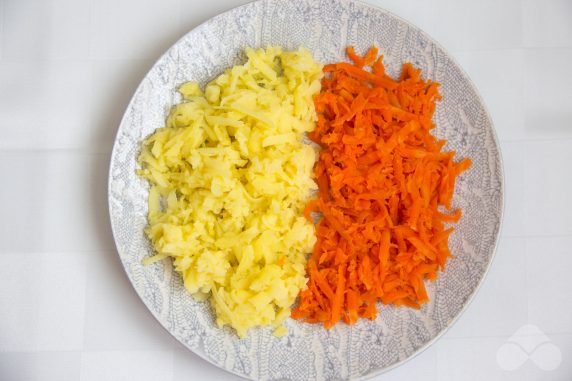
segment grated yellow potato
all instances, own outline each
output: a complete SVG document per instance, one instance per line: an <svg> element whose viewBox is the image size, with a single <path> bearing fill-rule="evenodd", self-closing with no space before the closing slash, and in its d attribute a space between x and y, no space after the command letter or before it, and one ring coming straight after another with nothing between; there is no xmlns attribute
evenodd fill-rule
<svg viewBox="0 0 572 381"><path fill-rule="evenodd" d="M178 88L184 100L172 108L164 127L157 130L144 141L139 158L141 169L137 172L150 182L148 225L146 232L157 254L144 260L149 263L169 257L173 259L175 268L182 276L186 289L198 300L210 299L219 326L230 325L243 338L251 327L273 325L277 336L287 332L282 324L290 314L290 307L306 282L305 272L306 254L311 251L315 242L314 226L302 217L303 209L312 192L317 188L311 174L317 155L312 147L301 142L305 133L314 129L316 118L312 97L319 92L322 68L304 48L289 53L276 46L263 49L246 49L247 63L230 69L208 84L203 92L196 82L185 83Z"/></svg>

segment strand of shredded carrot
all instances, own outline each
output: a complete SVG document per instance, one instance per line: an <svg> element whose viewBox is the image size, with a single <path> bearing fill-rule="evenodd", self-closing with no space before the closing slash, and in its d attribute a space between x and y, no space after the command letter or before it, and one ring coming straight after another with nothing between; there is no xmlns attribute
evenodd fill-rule
<svg viewBox="0 0 572 381"><path fill-rule="evenodd" d="M307 265L308 287L300 293L300 304L292 313L292 317L309 322L319 322L329 328L341 320L353 325L360 317L373 319L377 316L376 302L418 308L428 300L425 280L436 280L438 270L442 271L449 256L448 239L453 230L448 224L458 221L461 216L459 208L450 214L439 212L440 205L450 210L457 176L472 165L470 159L454 162L455 151L442 151L445 143L431 134L436 101L441 99L437 83L422 79L420 70L405 62L398 81L387 76L377 49L373 47L361 58L351 46L346 51L353 63L342 62L325 66L321 92L314 100L319 119L317 127L309 137L323 148L315 168L320 197L306 205L305 216L310 219L312 212L320 212L322 217L317 226L317 242Z"/></svg>

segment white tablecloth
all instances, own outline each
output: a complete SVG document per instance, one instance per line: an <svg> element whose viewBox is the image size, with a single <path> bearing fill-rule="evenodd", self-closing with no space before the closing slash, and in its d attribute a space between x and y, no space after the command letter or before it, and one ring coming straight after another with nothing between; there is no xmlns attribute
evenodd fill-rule
<svg viewBox="0 0 572 381"><path fill-rule="evenodd" d="M156 323L136 295L123 272L114 247L107 215L106 191L108 163L115 131L132 92L156 58L183 34L210 17L242 2L229 0L0 0L0 200L0 380L109 381L136 380L230 380L235 378L187 351ZM495 262L478 296L455 326L440 340L412 361L376 379L385 380L572 380L572 204L572 0L370 0L420 26L444 45L459 61L475 81L492 114L502 146L506 178L506 208L502 237ZM529 359L511 364L510 357Z"/></svg>

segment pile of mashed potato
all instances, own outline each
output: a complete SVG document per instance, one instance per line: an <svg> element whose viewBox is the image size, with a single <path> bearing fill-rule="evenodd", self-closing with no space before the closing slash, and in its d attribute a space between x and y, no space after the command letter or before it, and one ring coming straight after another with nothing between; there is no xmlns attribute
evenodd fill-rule
<svg viewBox="0 0 572 381"><path fill-rule="evenodd" d="M144 141L139 159L141 168L138 173L150 182L148 225L146 232L157 254L145 260L149 263L169 257L173 259L176 271L181 273L186 289L198 300L209 299L216 313L218 326L231 325L242 338L251 327L272 325L277 335L285 334L283 322L290 314L290 307L306 283L305 270L306 257L315 243L314 225L303 218L303 209L316 186L311 173L317 155L312 147L302 142L305 133L313 129L317 120L312 98L319 92L322 68L305 48L289 52L277 47L262 49L245 49L248 60L244 65L233 67L208 84L203 92L197 83L188 82L178 88L184 100L172 108L164 127L157 130Z"/></svg>

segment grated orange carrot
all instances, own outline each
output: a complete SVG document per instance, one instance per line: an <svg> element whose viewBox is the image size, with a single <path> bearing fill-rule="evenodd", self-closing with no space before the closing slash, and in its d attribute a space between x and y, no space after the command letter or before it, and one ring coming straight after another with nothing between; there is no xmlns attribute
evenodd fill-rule
<svg viewBox="0 0 572 381"><path fill-rule="evenodd" d="M446 143L432 135L431 131L435 126L432 119L436 104L441 98L436 82L422 79L420 70L408 63L404 64L400 78L395 80L386 75L384 66L376 48L372 48L363 56L357 55L352 47L347 47L347 55L354 63L341 62L325 66L321 93L314 99L319 123L309 137L322 147L315 171L320 196L307 205L304 214L309 220L313 211L323 215L317 226L317 242L307 265L308 287L300 293L300 303L292 314L294 318L323 324L328 328L342 320L352 325L360 317L373 319L377 316L376 302L418 308L429 299L424 280L435 280L439 270L443 270L450 253L447 240L454 228L447 226L461 219L461 210L450 211L456 177L471 166L470 158L454 162L455 151L442 151ZM443 206L448 212L438 211Z"/></svg>

